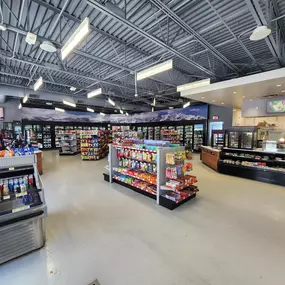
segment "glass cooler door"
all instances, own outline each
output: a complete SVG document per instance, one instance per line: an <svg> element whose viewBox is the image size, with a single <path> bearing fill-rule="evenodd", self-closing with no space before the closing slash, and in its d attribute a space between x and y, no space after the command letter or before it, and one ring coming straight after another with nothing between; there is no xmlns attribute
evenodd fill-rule
<svg viewBox="0 0 285 285"><path fill-rule="evenodd" d="M229 140L228 141L228 147L231 148L239 148L239 132L237 131L229 131L228 136Z"/></svg>
<svg viewBox="0 0 285 285"><path fill-rule="evenodd" d="M242 131L241 134L241 148L246 149L252 149L253 147L253 132L249 131Z"/></svg>

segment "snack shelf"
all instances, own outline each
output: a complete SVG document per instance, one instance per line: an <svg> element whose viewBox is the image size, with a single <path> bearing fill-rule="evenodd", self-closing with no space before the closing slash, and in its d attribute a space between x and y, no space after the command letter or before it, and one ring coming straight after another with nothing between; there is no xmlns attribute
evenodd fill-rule
<svg viewBox="0 0 285 285"><path fill-rule="evenodd" d="M172 192L172 189L166 189L162 186L166 184L167 180L165 173L165 168L167 167L166 154L168 153L172 153L174 157L186 156L185 148L179 146L169 147L165 147L163 141L160 146L157 148L156 153L151 157L155 157L155 163L156 167L154 172L146 170L151 169L150 165L146 168L145 165L131 163L131 161L136 161L144 163L151 164L150 161L146 161L126 156L124 157L125 151L115 145L109 145L109 160L108 175L104 173L104 180L111 182L115 182L125 186L139 193L146 194L145 189L140 189L142 185L146 186L147 185L151 185L156 191L150 190L153 196L155 191L156 203L171 210L177 207L185 201L189 200L197 193L189 195L186 194L190 187L197 189L189 183L180 188L180 196L184 198L174 202L161 195ZM128 148L136 151L139 149L132 147ZM186 166L187 162L183 167L183 171L188 168ZM182 194L182 187L186 192ZM157 141L152 143L156 146ZM125 159L130 161L121 161ZM147 143L150 141L144 141ZM177 166L173 165L171 166L175 167ZM146 184L139 184L141 183L146 183ZM164 201L165 199L170 201ZM177 152L182 152L182 154ZM128 150L126 150L127 154Z"/></svg>
<svg viewBox="0 0 285 285"><path fill-rule="evenodd" d="M121 149L122 148L136 151L153 153L157 153L157 152L156 150L152 150L140 148L137 148L125 146L114 146L118 149Z"/></svg>
<svg viewBox="0 0 285 285"><path fill-rule="evenodd" d="M114 176L113 179L123 184L123 185L127 185L133 187L130 189L135 190L136 190L140 192L141 193L145 193L153 195L154 196L149 196L151 197L155 199L155 198L157 194L155 192L146 190L144 189L139 188L130 183L128 183L121 179L120 178L119 176Z"/></svg>
<svg viewBox="0 0 285 285"><path fill-rule="evenodd" d="M140 175L141 175L145 172L140 171L140 172L134 170L130 170L124 169L124 168L119 170L116 168L113 169L115 173L120 173L124 175L130 176L131 177L148 183L156 186L157 185L157 181L155 181L152 182L139 176ZM131 171L135 173L136 174L131 174L127 171ZM145 173L145 174L154 176L154 175L147 173ZM156 180L156 176L155 175L155 180Z"/></svg>

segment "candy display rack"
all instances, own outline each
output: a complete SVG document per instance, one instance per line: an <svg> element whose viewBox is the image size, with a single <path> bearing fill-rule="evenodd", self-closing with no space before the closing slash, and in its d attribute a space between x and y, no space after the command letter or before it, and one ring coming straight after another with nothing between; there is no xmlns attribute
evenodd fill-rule
<svg viewBox="0 0 285 285"><path fill-rule="evenodd" d="M4 263L19 256L43 247L45 243L45 225L44 218L47 214L47 207L45 201L43 184L37 170L35 155L28 155L26 156L0 158L0 183L1 189L0 194L0 234L1 238L0 249L0 264Z"/></svg>
<svg viewBox="0 0 285 285"><path fill-rule="evenodd" d="M185 147L175 147L161 146L155 147L157 141L151 141L147 141L143 141L148 144L128 145L109 145L109 160L108 175L104 173L105 180L109 180L110 183L117 183L156 200L158 204L171 210L172 210L189 200L195 197L198 190L197 187L193 186L192 191L188 188L196 181L194 176L192 176L192 184L187 180L188 176L184 179L189 182L184 185L180 184L182 189L175 189L175 190L163 187L165 186L168 180L165 176L165 170L167 166L166 159L166 154L181 152L185 153ZM187 187L187 190L180 195L179 199L172 200L171 193L175 191L177 195L182 190L184 191ZM154 146L150 143L154 142Z"/></svg>
<svg viewBox="0 0 285 285"><path fill-rule="evenodd" d="M101 130L92 130L88 131L81 131L80 135L81 147L81 159L84 160L98 160L104 157L108 154L108 145L109 131Z"/></svg>

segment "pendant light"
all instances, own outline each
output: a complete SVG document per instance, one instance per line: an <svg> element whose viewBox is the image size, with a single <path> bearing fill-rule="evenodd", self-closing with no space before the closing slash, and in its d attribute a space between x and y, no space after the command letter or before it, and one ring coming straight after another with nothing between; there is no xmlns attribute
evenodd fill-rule
<svg viewBox="0 0 285 285"><path fill-rule="evenodd" d="M266 26L259 26L255 28L250 36L250 40L252 41L256 41L261 40L265 38L271 34L271 29L270 29Z"/></svg>

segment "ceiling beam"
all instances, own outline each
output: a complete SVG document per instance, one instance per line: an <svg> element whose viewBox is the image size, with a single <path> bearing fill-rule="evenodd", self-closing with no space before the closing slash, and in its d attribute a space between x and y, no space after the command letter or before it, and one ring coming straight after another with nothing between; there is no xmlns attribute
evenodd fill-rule
<svg viewBox="0 0 285 285"><path fill-rule="evenodd" d="M124 18L116 14L94 0L87 0L87 3L91 6L108 16L123 24L129 28L130 29L143 36L148 40L152 41L155 44L170 52L174 55L180 58L198 69L212 77L219 78L219 76L213 72L204 67L190 59L184 55L157 38L151 34L150 34L146 32L142 29L138 27Z"/></svg>
<svg viewBox="0 0 285 285"><path fill-rule="evenodd" d="M242 71L237 67L229 60L216 49L198 33L193 29L185 22L174 12L166 5L159 0L151 0L149 1L157 7L157 8L161 10L179 26L194 37L199 42L206 48L220 61L234 71L241 75L243 75Z"/></svg>
<svg viewBox="0 0 285 285"><path fill-rule="evenodd" d="M258 0L245 0L246 3L255 21L258 26L262 26L263 25L268 26L268 24L264 14ZM270 34L265 40L268 47L273 56L277 61L280 66L284 66L284 61L280 53L272 34Z"/></svg>
<svg viewBox="0 0 285 285"><path fill-rule="evenodd" d="M281 19L277 21L277 23L279 26L279 28L283 38L283 42L285 39L285 26L283 20L284 19ZM276 16L276 18L280 17L281 15L279 11L279 9L278 5L277 0L271 0L272 2L274 12Z"/></svg>

